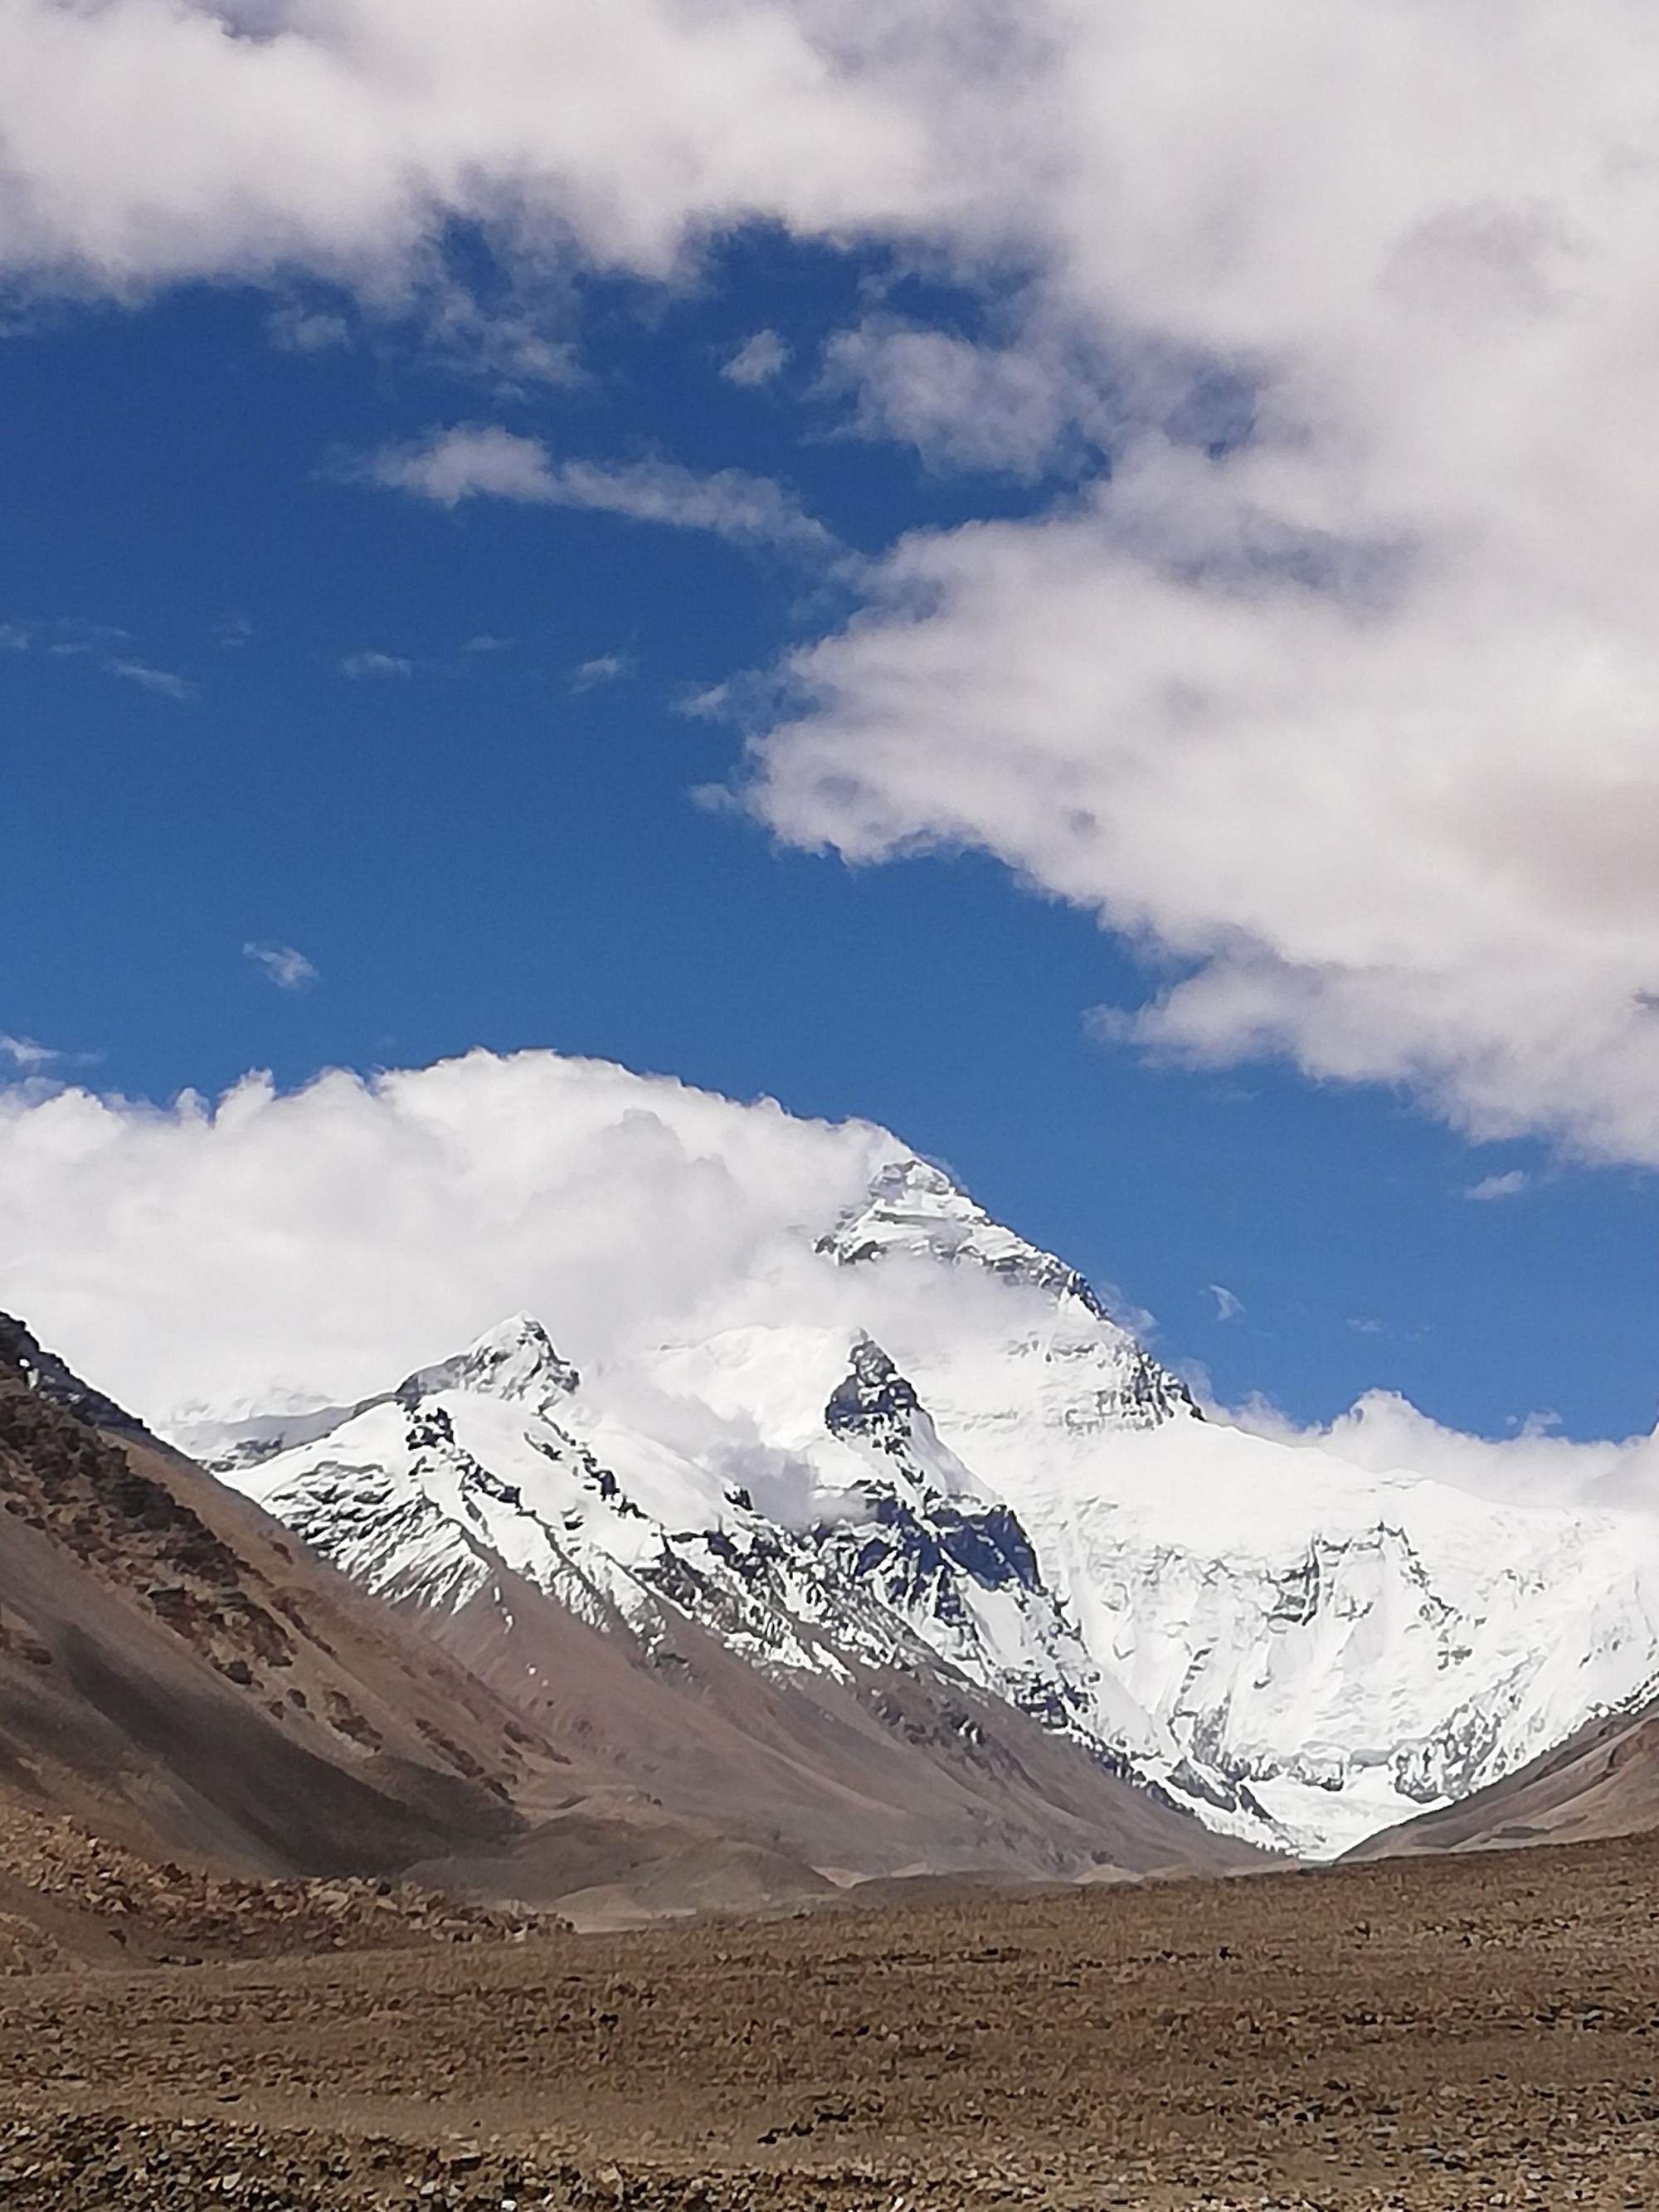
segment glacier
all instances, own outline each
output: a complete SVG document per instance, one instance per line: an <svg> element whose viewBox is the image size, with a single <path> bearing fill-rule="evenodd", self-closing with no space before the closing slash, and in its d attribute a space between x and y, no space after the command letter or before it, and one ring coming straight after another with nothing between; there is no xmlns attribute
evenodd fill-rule
<svg viewBox="0 0 1659 2212"><path fill-rule="evenodd" d="M210 1439L205 1462L349 1574L396 1601L452 1609L497 1594L503 1572L525 1578L585 1620L651 1649L689 1618L756 1668L868 1684L872 1668L963 1676L1226 1834L1316 1859L1513 1771L1585 1723L1659 1693L1659 1525L1639 1515L1492 1502L1407 1470L1380 1475L1206 1418L1186 1386L1115 1321L1079 1273L996 1222L938 1167L903 1157L883 1166L860 1206L806 1236L812 1261L854 1293L901 1269L912 1295L881 1302L880 1329L783 1311L643 1351L586 1376L562 1357L538 1318L514 1315L459 1353L354 1407L258 1420ZM969 1327L929 1312L928 1285L967 1276L985 1285Z"/></svg>

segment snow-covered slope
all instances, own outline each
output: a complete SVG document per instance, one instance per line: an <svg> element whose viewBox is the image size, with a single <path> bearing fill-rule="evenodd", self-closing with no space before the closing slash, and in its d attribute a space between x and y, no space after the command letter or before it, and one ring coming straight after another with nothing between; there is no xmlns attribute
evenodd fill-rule
<svg viewBox="0 0 1659 2212"><path fill-rule="evenodd" d="M1536 1507L1504 1509L1407 1473L1381 1478L1201 1419L1185 1388L1114 1322L1076 1271L994 1222L938 1170L914 1159L884 1168L862 1207L817 1237L817 1259L887 1315L887 1341L845 1322L781 1315L652 1352L618 1371L581 1378L524 1315L380 1399L225 1449L221 1470L339 1565L386 1595L454 1609L507 1571L647 1650L688 1619L768 1674L869 1684L882 1669L967 1680L1233 1835L1321 1856L1517 1768L1599 1713L1623 1709L1659 1691L1659 1546L1650 1521ZM966 1272L982 1285L969 1321L941 1327L927 1288ZM894 1268L911 1286L904 1301L873 1295ZM969 1308L938 1297L949 1322Z"/></svg>

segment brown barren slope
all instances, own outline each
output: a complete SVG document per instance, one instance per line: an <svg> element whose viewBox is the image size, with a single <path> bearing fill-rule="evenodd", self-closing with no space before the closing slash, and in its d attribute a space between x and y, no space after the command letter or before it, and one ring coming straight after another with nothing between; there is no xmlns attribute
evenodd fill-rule
<svg viewBox="0 0 1659 2212"><path fill-rule="evenodd" d="M1659 1717L1650 1709L1594 1723L1527 1766L1483 1790L1371 1838L1349 1856L1364 1858L1432 1851L1483 1850L1639 1833L1659 1828Z"/></svg>
<svg viewBox="0 0 1659 2212"><path fill-rule="evenodd" d="M966 1683L891 1669L869 1674L857 1686L824 1675L765 1676L684 1618L646 1651L628 1634L592 1628L503 1567L488 1591L453 1613L422 1610L413 1616L539 1733L545 1732L619 1787L647 1793L682 1817L718 1826L756 1849L805 1860L842 1878L949 1869L1043 1880L1175 1871L1225 1871L1267 1863L1249 1846L1208 1832L1188 1814L1106 1768L1090 1753Z"/></svg>
<svg viewBox="0 0 1659 2212"><path fill-rule="evenodd" d="M805 1865L777 1854L762 1863L708 1825L676 1819L573 1756L506 1705L428 1636L317 1559L257 1509L165 1446L42 1350L20 1323L0 1317L0 1869L14 1913L41 1863L41 1820L68 1820L76 1833L156 1865L175 1859L221 1877L403 1876L544 1909L563 1891L647 1880L660 1892L726 1884L731 1903L751 1905L824 1887ZM80 1915L74 1941L95 1954L107 1942L107 1917ZM64 1941L61 1905L40 1908Z"/></svg>

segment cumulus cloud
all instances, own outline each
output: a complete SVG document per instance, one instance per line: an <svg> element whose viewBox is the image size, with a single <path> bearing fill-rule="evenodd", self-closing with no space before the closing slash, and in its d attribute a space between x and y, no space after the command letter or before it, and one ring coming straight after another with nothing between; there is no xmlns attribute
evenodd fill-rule
<svg viewBox="0 0 1659 2212"><path fill-rule="evenodd" d="M738 0L712 12L664 0L617 0L597 12L580 0L495 0L468 12L392 0L124 0L119 7L65 9L54 0L16 0L0 20L0 131L9 152L0 196L0 264L14 274L128 288L189 277L276 277L302 268L384 294L423 270L435 238L457 220L486 225L532 258L558 244L599 266L666 276L698 240L762 216L802 233L842 238L872 222L923 218L951 195L951 145L930 107L963 74L954 28L927 9L879 27L820 0Z"/></svg>
<svg viewBox="0 0 1659 2212"><path fill-rule="evenodd" d="M244 957L262 971L276 988L287 992L301 990L318 979L318 971L311 961L295 947L279 943L249 941L243 945Z"/></svg>
<svg viewBox="0 0 1659 2212"><path fill-rule="evenodd" d="M706 531L736 542L765 543L808 554L830 552L836 542L821 524L805 514L791 491L774 481L733 468L702 475L662 459L605 464L585 459L555 460L541 441L492 427L457 427L414 446L387 449L368 460L362 473L370 480L452 507L471 498L487 497L606 513L678 528Z"/></svg>
<svg viewBox="0 0 1659 2212"><path fill-rule="evenodd" d="M756 388L775 380L791 358L791 349L777 331L769 328L756 331L723 365L720 372L724 380L743 388Z"/></svg>
<svg viewBox="0 0 1659 2212"><path fill-rule="evenodd" d="M981 1273L896 1259L878 1268L836 1267L812 1253L812 1239L860 1200L878 1168L908 1148L878 1126L798 1120L767 1099L743 1104L671 1080L538 1051L502 1057L479 1051L433 1066L362 1077L336 1071L290 1094L252 1073L214 1103L188 1092L166 1109L34 1078L34 1062L0 1091L0 1214L8 1226L0 1298L100 1385L163 1427L198 1416L352 1401L453 1350L507 1313L529 1309L617 1403L627 1402L630 1356L641 1349L784 1317L806 1332L871 1330L902 1364L975 1344L1002 1345L1047 1316L1045 1300ZM1293 1446L1318 1445L1370 1472L1419 1471L1492 1498L1659 1507L1659 1443L1572 1443L1538 1418L1497 1442L1446 1430L1394 1395L1375 1392L1328 1427L1300 1429L1263 1402L1216 1416ZM656 1405L647 1425L665 1437L696 1411ZM744 1448L735 1430L691 1440L721 1451Z"/></svg>
<svg viewBox="0 0 1659 2212"><path fill-rule="evenodd" d="M290 1095L252 1075L213 1104L189 1094L166 1109L70 1089L42 1102L0 1088L0 1210L8 1224L2 1303L13 1307L102 1385L158 1419L190 1401L247 1407L289 1393L332 1401L383 1387L515 1310L535 1310L579 1364L695 1325L775 1317L792 1270L817 1288L783 1295L787 1310L827 1320L854 1295L902 1296L813 1259L810 1239L861 1195L878 1166L902 1148L872 1126L797 1121L768 1101L743 1105L669 1081L536 1051L503 1060L481 1052L428 1068L362 1078L334 1073Z"/></svg>
<svg viewBox="0 0 1659 2212"><path fill-rule="evenodd" d="M1550 11L1128 6L1068 16L1039 223L1048 240L1029 344L883 326L842 341L871 426L965 464L1006 415L1008 461L1034 467L1079 413L1076 363L1109 360L1115 429L1111 475L1036 517L912 536L890 555L855 622L790 659L796 706L755 741L749 802L784 837L861 862L926 849L981 848L1144 947L1167 979L1149 1006L1105 1017L1103 1031L1200 1065L1283 1054L1316 1077L1400 1085L1480 1138L1542 1131L1579 1156L1659 1164L1659 880L1649 861L1659 822L1659 588L1641 551L1654 495L1644 422L1659 344L1646 311L1659 201L1631 90L1654 62L1655 27L1615 6L1577 14L1570 55ZM1042 347L1069 327L1077 342L1044 374Z"/></svg>

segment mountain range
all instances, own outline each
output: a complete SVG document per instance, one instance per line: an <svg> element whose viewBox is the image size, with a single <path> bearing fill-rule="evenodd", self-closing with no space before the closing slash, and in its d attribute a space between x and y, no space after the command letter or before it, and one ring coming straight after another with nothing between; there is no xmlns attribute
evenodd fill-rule
<svg viewBox="0 0 1659 2212"><path fill-rule="evenodd" d="M596 1771L701 1820L739 1820L748 1836L836 1879L945 1866L1026 1872L1249 1863L1259 1851L1318 1858L1437 1833L1462 1844L1495 1833L1508 1784L1659 1695L1659 1530L1641 1514L1495 1503L1404 1469L1382 1475L1205 1417L1185 1383L1134 1340L1077 1271L994 1220L939 1167L908 1156L883 1165L861 1204L801 1233L815 1269L836 1277L836 1321L820 1301L641 1350L580 1374L538 1319L521 1313L360 1403L180 1431L174 1438L352 1581L412 1619L527 1728L583 1752ZM1499 1803L1456 1828L1455 1807Z"/></svg>

